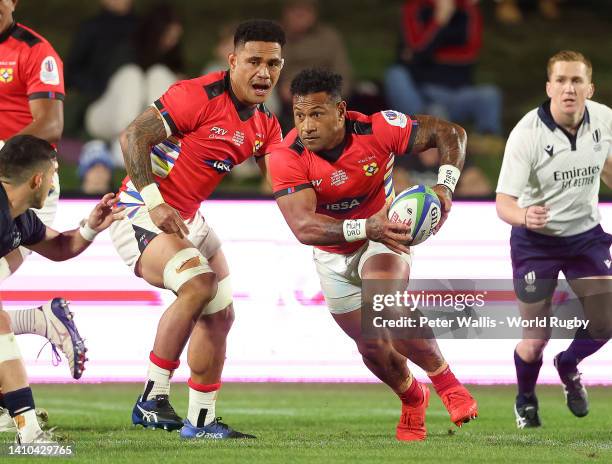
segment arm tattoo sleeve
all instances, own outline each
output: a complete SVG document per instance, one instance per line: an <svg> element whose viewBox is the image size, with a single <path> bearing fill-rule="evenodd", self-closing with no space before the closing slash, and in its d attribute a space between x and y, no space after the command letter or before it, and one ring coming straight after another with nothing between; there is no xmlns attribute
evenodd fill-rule
<svg viewBox="0 0 612 464"><path fill-rule="evenodd" d="M123 147L124 158L127 172L135 186L139 190L149 184L154 183L150 157L150 153L151 147L161 142L167 138L166 131L160 114L156 109L149 107L142 113L129 125L124 134Z"/></svg>
<svg viewBox="0 0 612 464"><path fill-rule="evenodd" d="M438 148L441 157L439 165L450 164L462 170L465 159L466 145L467 138L465 130L459 125L430 116L419 115L415 117L419 123L418 130L414 144L413 152L418 153L431 148Z"/></svg>

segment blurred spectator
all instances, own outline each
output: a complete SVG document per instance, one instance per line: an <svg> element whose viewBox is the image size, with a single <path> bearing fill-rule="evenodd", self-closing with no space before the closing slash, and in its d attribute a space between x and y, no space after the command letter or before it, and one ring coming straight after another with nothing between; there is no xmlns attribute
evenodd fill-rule
<svg viewBox="0 0 612 464"><path fill-rule="evenodd" d="M74 38L65 63L66 82L68 89L66 109L66 131L71 135L79 135L82 130L84 113L89 104L101 96L105 89L112 74L122 65L130 61L131 57L131 50L130 45L137 26L137 19L132 10L133 0L101 0L101 10L97 15L83 22Z"/></svg>
<svg viewBox="0 0 612 464"><path fill-rule="evenodd" d="M81 183L81 188L82 192L90 195L99 194L105 194L112 189L111 181L112 181L113 166L112 157L105 143L99 140L95 140L87 143L83 146L79 160L78 173Z"/></svg>
<svg viewBox="0 0 612 464"><path fill-rule="evenodd" d="M440 156L437 148L433 148L425 151L417 155L396 156L393 174L393 179L395 192L398 193L411 186L420 184L430 186L434 185L438 183L438 170L440 163ZM471 165L467 158L463 171L455 191L455 197L479 197L492 195L493 191L490 181L479 167Z"/></svg>
<svg viewBox="0 0 612 464"><path fill-rule="evenodd" d="M239 23L237 22L229 22L220 27L217 34L217 42L213 50L213 59L206 63L202 71L202 75L221 70L226 70L229 68L228 59L229 54L233 52L234 48L234 33ZM280 113L281 105L277 90L275 87L265 103L269 110L278 115ZM244 163L235 167L245 165Z"/></svg>
<svg viewBox="0 0 612 464"><path fill-rule="evenodd" d="M123 160L116 141L121 131L145 108L165 92L167 88L181 77L183 70L182 48L181 41L183 30L182 24L176 12L169 3L159 3L146 14L139 26L133 42L131 59L113 74L103 94L88 107L85 116L85 126L91 136L113 143L113 152L116 162L122 164Z"/></svg>
<svg viewBox="0 0 612 464"><path fill-rule="evenodd" d="M292 103L289 89L291 80L304 68L325 68L344 76L344 95L348 98L352 91L352 69L343 40L339 32L331 26L319 22L318 0L293 0L286 3L282 13L282 24L285 30L287 38L287 43L283 48L283 55L285 63L278 85L283 107L283 111L279 118L285 132L293 127Z"/></svg>
<svg viewBox="0 0 612 464"><path fill-rule="evenodd" d="M388 69L385 78L385 88L389 106L409 114L428 113L460 123L472 122L477 135L471 133L468 138L468 147L473 154L501 154L504 145L501 136L501 94L498 88L492 85L474 85L474 73L482 42L482 17L476 0L409 0L403 5L401 39L398 63Z"/></svg>
<svg viewBox="0 0 612 464"><path fill-rule="evenodd" d="M496 9L496 18L501 22L507 24L517 24L522 22L523 16L519 4L516 0L496 0L497 4ZM555 20L560 17L559 0L538 0L538 7L543 17L550 20Z"/></svg>

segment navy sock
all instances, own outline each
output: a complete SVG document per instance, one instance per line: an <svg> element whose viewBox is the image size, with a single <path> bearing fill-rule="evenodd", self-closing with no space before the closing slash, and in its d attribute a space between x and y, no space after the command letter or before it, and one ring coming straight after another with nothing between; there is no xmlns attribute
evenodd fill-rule
<svg viewBox="0 0 612 464"><path fill-rule="evenodd" d="M558 365L561 376L562 375L575 372L577 364L587 357L593 354L605 345L608 340L594 340L586 329L581 328L576 331L574 339L566 351L564 351L558 359L559 361Z"/></svg>
<svg viewBox="0 0 612 464"><path fill-rule="evenodd" d="M21 389L5 393L4 394L4 402L12 418L29 410L35 409L34 401L32 391L30 387L26 387Z"/></svg>
<svg viewBox="0 0 612 464"><path fill-rule="evenodd" d="M532 363L528 363L521 359L515 349L514 354L514 358L517 376L517 380L519 401L529 399L535 396L535 388L540 369L542 365L542 359Z"/></svg>

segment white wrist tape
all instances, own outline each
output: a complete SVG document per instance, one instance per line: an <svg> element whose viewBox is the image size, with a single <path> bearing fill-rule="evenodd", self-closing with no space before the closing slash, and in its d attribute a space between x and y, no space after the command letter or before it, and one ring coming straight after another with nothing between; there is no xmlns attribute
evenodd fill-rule
<svg viewBox="0 0 612 464"><path fill-rule="evenodd" d="M92 242L98 234L98 232L91 228L89 225L87 221L85 221L83 225L80 226L79 231L80 235L87 241Z"/></svg>
<svg viewBox="0 0 612 464"><path fill-rule="evenodd" d="M343 223L343 233L344 237L347 242L352 242L366 239L366 219L354 219L352 220L345 220Z"/></svg>
<svg viewBox="0 0 612 464"><path fill-rule="evenodd" d="M140 192L142 198L149 211L156 207L165 202L158 188L157 184L153 183L144 187Z"/></svg>
<svg viewBox="0 0 612 464"><path fill-rule="evenodd" d="M453 193L458 182L461 172L459 169L452 165L443 165L439 167L438 180L438 184L444 185L448 187Z"/></svg>
<svg viewBox="0 0 612 464"><path fill-rule="evenodd" d="M2 149L2 147L3 147L5 143L4 140L0 140L0 149Z"/></svg>

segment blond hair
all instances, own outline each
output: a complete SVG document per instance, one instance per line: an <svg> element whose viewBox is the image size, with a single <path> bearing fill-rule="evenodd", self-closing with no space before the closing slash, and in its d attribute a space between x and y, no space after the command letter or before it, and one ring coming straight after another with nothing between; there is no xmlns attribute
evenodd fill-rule
<svg viewBox="0 0 612 464"><path fill-rule="evenodd" d="M552 72L553 67L555 63L560 62L580 62L586 65L587 71L588 80L592 80L592 65L589 59L586 58L582 53L574 51L568 50L564 50L559 52L554 55L548 60L547 69L547 73L548 79L550 79Z"/></svg>

